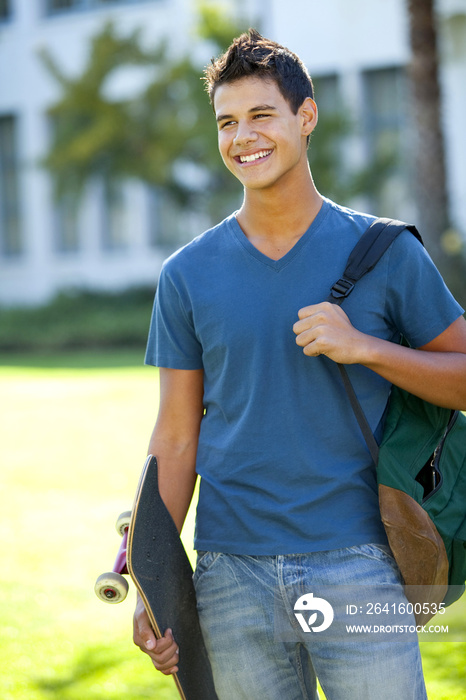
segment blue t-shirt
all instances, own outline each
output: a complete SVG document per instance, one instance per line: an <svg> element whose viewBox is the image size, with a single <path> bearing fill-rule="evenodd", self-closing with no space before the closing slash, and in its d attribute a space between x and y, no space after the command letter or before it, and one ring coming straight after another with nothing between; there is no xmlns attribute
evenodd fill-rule
<svg viewBox="0 0 466 700"><path fill-rule="evenodd" d="M242 554L269 555L328 550L371 542L382 543L386 541L379 514L375 469L345 393L336 364L325 357L309 358L296 344L293 329L299 308L326 300L333 283L341 276L352 248L374 217L354 212L326 200L309 229L283 258L274 261L257 250L244 235L234 215L189 243L166 261L160 276L145 362L161 367L204 370L204 403L206 411L201 424L196 470L201 477L195 540L196 549ZM396 343L402 333L414 348L434 339L462 314L424 248L408 230L400 235L372 271L362 278L342 306L355 327L364 332ZM347 370L373 430L380 427L391 384L361 365L350 365Z"/></svg>

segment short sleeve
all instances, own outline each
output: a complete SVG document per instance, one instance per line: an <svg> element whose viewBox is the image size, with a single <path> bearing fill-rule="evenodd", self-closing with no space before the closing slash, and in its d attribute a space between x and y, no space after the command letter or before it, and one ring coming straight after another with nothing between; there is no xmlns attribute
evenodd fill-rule
<svg viewBox="0 0 466 700"><path fill-rule="evenodd" d="M390 322L406 339L413 348L425 345L439 335L465 312L455 300L426 250L410 232L404 231L394 242L389 251L389 260L387 278L387 315Z"/></svg>
<svg viewBox="0 0 466 700"><path fill-rule="evenodd" d="M162 268L153 307L145 359L145 364L176 369L202 369L202 348L196 336L190 311L181 290L177 288L166 268Z"/></svg>

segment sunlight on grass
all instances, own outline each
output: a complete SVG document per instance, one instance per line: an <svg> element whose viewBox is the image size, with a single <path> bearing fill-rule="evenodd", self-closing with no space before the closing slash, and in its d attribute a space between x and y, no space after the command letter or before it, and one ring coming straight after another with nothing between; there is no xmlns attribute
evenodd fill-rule
<svg viewBox="0 0 466 700"><path fill-rule="evenodd" d="M129 599L119 605L105 605L97 599L92 589L97 575L111 568L120 542L113 526L120 512L130 509L157 411L158 395L157 371L143 366L140 354L112 353L106 367L106 355L88 354L37 358L36 363L19 358L0 358L0 448L4 543L0 581L2 593L0 603L2 670L0 677L1 700L112 700L150 698L157 700L176 700L178 696L172 679L155 672L150 663L131 643L132 614L136 593L131 585ZM466 643L424 643L422 648L430 698L437 700L460 700L466 696ZM192 557L193 519L192 509L182 538ZM461 629L466 632L466 619L461 620Z"/></svg>
<svg viewBox="0 0 466 700"><path fill-rule="evenodd" d="M69 367L53 368L0 366L0 413L3 514L5 549L0 576L3 595L0 604L2 663L0 694L1 700L110 700L124 698L178 699L173 680L155 672L150 663L132 644L131 634L134 589L126 602L116 606L102 604L92 591L97 575L111 568L120 542L113 525L119 513L130 508L158 407L158 386L156 370L135 365L142 361L136 356L133 366L103 368L85 354L81 359L86 369Z"/></svg>

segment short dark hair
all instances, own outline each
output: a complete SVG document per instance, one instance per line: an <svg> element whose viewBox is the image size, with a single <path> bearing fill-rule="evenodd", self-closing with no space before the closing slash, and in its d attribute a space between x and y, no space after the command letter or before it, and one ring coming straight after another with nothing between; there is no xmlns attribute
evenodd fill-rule
<svg viewBox="0 0 466 700"><path fill-rule="evenodd" d="M288 49L275 42L263 37L256 29L249 29L249 31L236 38L224 54L210 62L204 72L204 81L212 105L213 105L216 88L223 84L233 82L242 78L251 76L275 81L282 95L288 102L293 113L297 114L299 108L307 97L313 98L314 94L312 80L306 67L300 58Z"/></svg>

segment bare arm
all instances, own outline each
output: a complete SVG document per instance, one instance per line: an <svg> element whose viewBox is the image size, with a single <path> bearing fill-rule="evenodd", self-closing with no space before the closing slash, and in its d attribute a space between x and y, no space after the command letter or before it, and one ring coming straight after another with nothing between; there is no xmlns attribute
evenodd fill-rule
<svg viewBox="0 0 466 700"><path fill-rule="evenodd" d="M466 320L461 317L449 326L443 333L426 345L418 349L407 348L363 333L354 328L342 308L325 302L300 309L298 316L300 320L293 326L297 344L301 346L305 354L311 357L323 354L336 362L347 364L359 363L371 369L392 383L432 403L449 408L466 409Z"/></svg>
<svg viewBox="0 0 466 700"><path fill-rule="evenodd" d="M150 440L148 453L157 457L158 467L159 492L180 533L190 504L196 480L195 468L200 425L203 414L203 370L180 370L160 368L160 405L157 420Z"/></svg>
<svg viewBox="0 0 466 700"><path fill-rule="evenodd" d="M159 486L160 494L180 533L191 501L196 480L195 466L200 426L203 414L203 370L179 370L160 368L160 405L157 420L149 444L149 453L157 457ZM165 674L177 673L178 668L178 647L170 629L166 630L162 639L156 640L142 601L138 596L133 623L133 637L135 644L150 656L155 667Z"/></svg>

